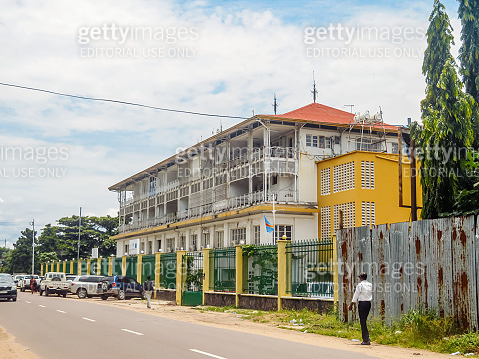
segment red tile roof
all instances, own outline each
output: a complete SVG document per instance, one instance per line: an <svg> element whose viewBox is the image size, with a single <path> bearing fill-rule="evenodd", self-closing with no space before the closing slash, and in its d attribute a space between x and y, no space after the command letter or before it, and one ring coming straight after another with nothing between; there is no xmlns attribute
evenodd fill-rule
<svg viewBox="0 0 479 359"><path fill-rule="evenodd" d="M317 103L312 103L301 108L282 114L269 116L274 117L309 121L314 122L319 122L331 124L336 124L349 125L353 122L354 114ZM384 125L385 129L397 130L397 126L389 125L385 123Z"/></svg>

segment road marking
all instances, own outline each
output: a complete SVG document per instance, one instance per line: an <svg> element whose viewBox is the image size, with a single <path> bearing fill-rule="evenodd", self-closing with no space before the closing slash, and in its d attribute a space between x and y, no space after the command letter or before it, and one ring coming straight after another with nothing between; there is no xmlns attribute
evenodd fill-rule
<svg viewBox="0 0 479 359"><path fill-rule="evenodd" d="M45 308L45 306L43 305L37 305L40 307Z"/></svg>
<svg viewBox="0 0 479 359"><path fill-rule="evenodd" d="M137 332L126 329L120 329L123 331L137 335L141 335L140 336L144 335L144 334Z"/></svg>
<svg viewBox="0 0 479 359"><path fill-rule="evenodd" d="M26 303L31 304L31 302L29 301L25 301Z"/></svg>
<svg viewBox="0 0 479 359"><path fill-rule="evenodd" d="M55 310L58 312L66 314L66 312L61 310Z"/></svg>
<svg viewBox="0 0 479 359"><path fill-rule="evenodd" d="M201 354L211 357L219 359L226 359L226 358L209 353L205 352L195 349L188 349L191 351Z"/></svg>
<svg viewBox="0 0 479 359"><path fill-rule="evenodd" d="M96 322L96 320L84 317L82 317L82 319L93 322Z"/></svg>

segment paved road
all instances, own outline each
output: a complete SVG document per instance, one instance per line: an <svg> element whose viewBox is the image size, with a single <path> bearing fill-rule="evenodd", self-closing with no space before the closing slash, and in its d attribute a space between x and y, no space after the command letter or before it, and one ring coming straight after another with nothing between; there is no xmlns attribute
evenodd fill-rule
<svg viewBox="0 0 479 359"><path fill-rule="evenodd" d="M261 336L183 322L135 312L128 310L58 297L47 297L18 292L18 302L0 302L0 325L17 338L17 342L27 347L40 358L64 359L127 358L137 359L159 357L166 359L206 359L210 358L249 359L307 358L326 357L338 359L369 359L373 357L345 351L329 349Z"/></svg>

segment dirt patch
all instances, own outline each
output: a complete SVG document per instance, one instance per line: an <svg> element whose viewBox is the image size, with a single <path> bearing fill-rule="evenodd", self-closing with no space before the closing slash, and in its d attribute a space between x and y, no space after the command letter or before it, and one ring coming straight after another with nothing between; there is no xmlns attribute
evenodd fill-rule
<svg viewBox="0 0 479 359"><path fill-rule="evenodd" d="M261 323L243 319L243 315L232 312L219 312L205 311L189 307L177 306L170 302L157 300L152 300L152 309L146 309L146 302L136 299L121 301L111 298L106 301L97 298L85 299L98 304L117 307L166 318L231 330L243 332L323 347L365 353L374 357L386 359L423 358L450 358L450 355L436 353L423 350L403 348L373 344L369 346L362 346L357 342L353 342L345 339L301 332L297 326L286 329L278 328L276 324L265 322ZM74 297L69 297L73 300L81 300ZM283 328L288 326L283 324Z"/></svg>
<svg viewBox="0 0 479 359"><path fill-rule="evenodd" d="M0 327L0 357L3 359L38 359L34 354L30 352L28 348L22 346L14 342L14 337L7 333L3 327Z"/></svg>

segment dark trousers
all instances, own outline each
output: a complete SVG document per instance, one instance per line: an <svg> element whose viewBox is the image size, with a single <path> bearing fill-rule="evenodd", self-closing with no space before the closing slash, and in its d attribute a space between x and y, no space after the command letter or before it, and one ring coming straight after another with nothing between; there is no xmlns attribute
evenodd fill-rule
<svg viewBox="0 0 479 359"><path fill-rule="evenodd" d="M371 302L369 301L359 301L358 304L358 308L361 327L362 334L362 338L363 342L368 342L370 341L369 334L367 327L367 318L369 314L371 307Z"/></svg>

